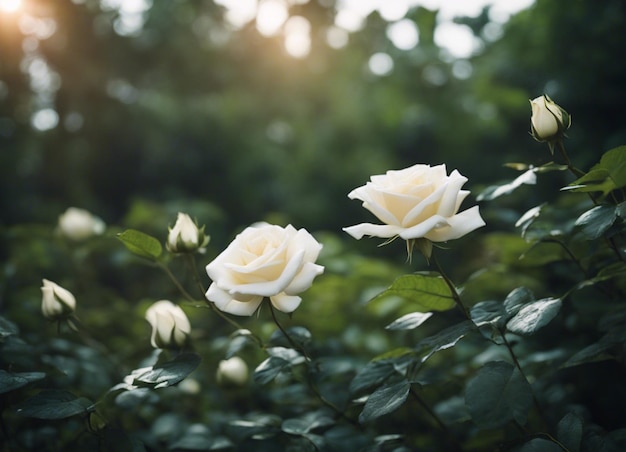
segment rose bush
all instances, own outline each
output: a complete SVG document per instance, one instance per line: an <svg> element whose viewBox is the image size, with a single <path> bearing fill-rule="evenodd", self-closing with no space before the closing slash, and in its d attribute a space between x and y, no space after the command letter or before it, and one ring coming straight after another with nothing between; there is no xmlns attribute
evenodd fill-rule
<svg viewBox="0 0 626 452"><path fill-rule="evenodd" d="M222 311L237 315L248 316L254 313L265 297L269 297L272 304L278 310L289 313L294 311L302 301L298 294L310 287L315 277L323 272L324 267L314 264L322 247L309 232L304 229L297 230L291 225L282 227L265 223L259 223L247 228L236 237L231 244L206 267L207 273L213 282L206 293L206 298Z"/></svg>
<svg viewBox="0 0 626 452"><path fill-rule="evenodd" d="M42 295L42 314L48 319L53 320L57 320L67 316L74 312L76 305L76 301L74 296L71 292L55 283L46 279L43 279L43 286L41 287Z"/></svg>
<svg viewBox="0 0 626 452"><path fill-rule="evenodd" d="M106 225L99 217L95 216L86 210L73 207L69 207L63 214L59 216L58 225L58 229L62 235L72 240L78 241L86 239L96 235L100 235L105 231Z"/></svg>
<svg viewBox="0 0 626 452"><path fill-rule="evenodd" d="M152 346L156 348L180 348L185 344L191 331L190 323L186 315L182 309L168 300L160 300L151 305L146 312L145 317L152 327L151 342Z"/></svg>
<svg viewBox="0 0 626 452"><path fill-rule="evenodd" d="M382 175L374 175L366 185L357 188L348 194L348 198L362 200L363 206L385 224L364 223L342 229L355 238L360 240L364 235L386 238L400 237L405 240L424 238L433 242L442 242L461 237L470 232L485 225L477 205L458 214L461 203L470 192L461 188L468 179L455 170L448 176L445 165L432 166L421 163L401 170L391 170Z"/></svg>

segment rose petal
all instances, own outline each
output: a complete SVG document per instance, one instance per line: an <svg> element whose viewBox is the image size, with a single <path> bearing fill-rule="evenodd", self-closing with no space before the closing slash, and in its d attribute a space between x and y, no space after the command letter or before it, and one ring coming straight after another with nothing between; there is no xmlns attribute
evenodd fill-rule
<svg viewBox="0 0 626 452"><path fill-rule="evenodd" d="M304 254L304 250L300 250L292 256L289 261L284 264L284 268L282 273L277 279L268 281L263 281L246 284L240 284L232 288L239 293L244 294L251 294L265 296L272 296L284 291L298 273L302 267Z"/></svg>
<svg viewBox="0 0 626 452"><path fill-rule="evenodd" d="M406 214L402 221L402 226L405 228L409 228L418 224L424 221L423 218L427 218L436 215L438 203L445 192L446 186L445 184L438 187L426 198L422 200L415 200L416 204L414 208Z"/></svg>
<svg viewBox="0 0 626 452"><path fill-rule="evenodd" d="M441 242L456 239L461 237L486 224L480 215L478 206L474 206L467 210L447 219L449 226L441 228L434 229L424 236L426 238L434 242Z"/></svg>
<svg viewBox="0 0 626 452"><path fill-rule="evenodd" d="M400 234L405 229L401 227L393 225L379 225L368 223L362 223L360 224L343 228L344 231L359 241L365 235L376 237L385 238L390 238Z"/></svg>
<svg viewBox="0 0 626 452"><path fill-rule="evenodd" d="M302 300L300 296L292 296L282 293L270 297L270 301L275 308L281 311L286 313L290 313L294 311L300 304Z"/></svg>
<svg viewBox="0 0 626 452"><path fill-rule="evenodd" d="M439 203L439 207L437 213L445 217L451 217L458 211L458 200L460 189L468 179L465 177L460 175L456 169L450 174L450 179L447 185Z"/></svg>
<svg viewBox="0 0 626 452"><path fill-rule="evenodd" d="M359 199L363 201L361 205L375 215L378 219L387 224L399 224L401 220L392 215L384 205L384 201L378 192L381 189L371 183L367 183L366 185L358 188L349 193L348 196L351 199Z"/></svg>
<svg viewBox="0 0 626 452"><path fill-rule="evenodd" d="M292 248L296 246L305 250L305 253L303 257L303 262L312 262L316 261L323 246L307 231L304 229L299 229L291 240L290 245L290 252L293 253Z"/></svg>
<svg viewBox="0 0 626 452"><path fill-rule="evenodd" d="M323 273L325 267L310 262L304 264L301 270L294 278L284 291L286 294L291 295L300 293L308 289L312 284L315 277Z"/></svg>
<svg viewBox="0 0 626 452"><path fill-rule="evenodd" d="M241 316L251 316L257 309L263 300L262 296L251 297L250 300L245 302L234 299L229 293L224 291L217 286L216 283L212 283L205 295L207 299L215 304L221 311Z"/></svg>
<svg viewBox="0 0 626 452"><path fill-rule="evenodd" d="M443 227L448 225L448 219L438 215L434 215L421 223L409 228L402 230L399 234L400 237L405 240L425 237L428 238L428 234L435 229Z"/></svg>

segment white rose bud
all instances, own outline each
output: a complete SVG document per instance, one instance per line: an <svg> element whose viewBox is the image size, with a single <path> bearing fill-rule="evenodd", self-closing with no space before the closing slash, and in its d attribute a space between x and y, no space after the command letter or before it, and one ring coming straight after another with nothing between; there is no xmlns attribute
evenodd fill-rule
<svg viewBox="0 0 626 452"><path fill-rule="evenodd" d="M485 225L477 206L458 213L461 204L470 192L460 188L468 180L455 170L448 176L445 165L433 166L418 164L405 169L389 171L385 174L372 176L369 183L350 192L348 198L361 200L364 207L375 215L383 224L364 223L342 229L355 238L360 240L364 235L390 239L399 237L410 242L409 250L416 242L421 252L428 258L432 248L429 242L442 242L459 238L476 229Z"/></svg>
<svg viewBox="0 0 626 452"><path fill-rule="evenodd" d="M103 221L86 210L73 207L69 207L63 214L59 216L58 224L58 228L62 235L72 240L81 241L96 235L100 235L104 232L106 227Z"/></svg>
<svg viewBox="0 0 626 452"><path fill-rule="evenodd" d="M553 101L545 94L530 101L532 110L531 123L531 135L538 141L546 141L550 142L560 139L571 124L571 118L568 113Z"/></svg>
<svg viewBox="0 0 626 452"><path fill-rule="evenodd" d="M187 342L191 329L190 323L184 311L178 306L167 300L162 300L154 303L146 312L145 317L152 327L151 342L153 347L162 349L169 348L173 349L182 348Z"/></svg>
<svg viewBox="0 0 626 452"><path fill-rule="evenodd" d="M322 246L304 229L297 230L291 225L284 227L263 223L259 223L247 228L236 237L231 244L206 267L207 273L213 282L206 293L206 298L222 311L241 316L250 316L255 312L265 297L269 297L272 306L283 312L291 313L300 305L301 297L297 295L309 288L317 275L322 274L325 267L315 264Z"/></svg>
<svg viewBox="0 0 626 452"><path fill-rule="evenodd" d="M225 386L242 386L247 382L249 374L248 366L244 360L236 356L229 359L220 361L218 367L216 375L217 382Z"/></svg>
<svg viewBox="0 0 626 452"><path fill-rule="evenodd" d="M188 253L198 251L202 252L204 247L209 243L209 237L204 234L204 226L200 229L193 220L186 214L182 213L178 213L177 220L173 228L170 228L166 246L169 251L175 253Z"/></svg>
<svg viewBox="0 0 626 452"><path fill-rule="evenodd" d="M67 290L53 282L43 278L43 286L41 287L42 295L42 313L47 319L54 320L58 320L67 317L75 311L76 303L74 295Z"/></svg>

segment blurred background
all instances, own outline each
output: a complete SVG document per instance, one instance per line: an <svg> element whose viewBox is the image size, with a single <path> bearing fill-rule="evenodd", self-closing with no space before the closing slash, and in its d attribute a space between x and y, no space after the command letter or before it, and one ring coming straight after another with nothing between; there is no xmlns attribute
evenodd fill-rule
<svg viewBox="0 0 626 452"><path fill-rule="evenodd" d="M177 210L187 211L219 236L262 219L318 230L333 230L372 218L346 194L374 174L419 163L445 164L469 177L466 187L476 194L482 187L518 175L503 164L518 161L541 164L552 160L546 146L529 137L530 98L546 93L573 115L567 146L575 164L587 170L603 152L626 141L626 63L622 57L625 44L626 3L622 0L502 0L498 1L342 0L183 0L160 2L149 0L0 0L0 218L4 227L19 223L53 223L69 205L88 209L108 222L147 228L173 223Z"/></svg>

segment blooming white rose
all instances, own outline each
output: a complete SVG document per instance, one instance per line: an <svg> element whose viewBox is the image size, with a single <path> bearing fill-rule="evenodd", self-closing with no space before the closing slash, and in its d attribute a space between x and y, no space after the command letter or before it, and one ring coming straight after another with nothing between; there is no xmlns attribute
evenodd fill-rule
<svg viewBox="0 0 626 452"><path fill-rule="evenodd" d="M60 232L69 239L77 241L84 240L95 235L101 235L104 231L106 226L103 221L86 210L73 207L69 207L63 214L59 216L58 227Z"/></svg>
<svg viewBox="0 0 626 452"><path fill-rule="evenodd" d="M539 141L547 141L559 138L566 129L570 127L571 121L569 114L546 95L542 95L530 101L532 110L531 123L531 133L534 138Z"/></svg>
<svg viewBox="0 0 626 452"><path fill-rule="evenodd" d="M391 170L383 175L374 175L366 185L357 188L348 194L349 198L363 201L362 205L385 224L364 223L342 229L355 238L360 239L365 235L385 238L400 237L406 240L424 238L433 242L441 242L461 237L485 224L479 213L478 205L457 214L462 202L470 192L460 188L468 180L455 169L448 177L445 165L434 166L418 164L401 170Z"/></svg>
<svg viewBox="0 0 626 452"><path fill-rule="evenodd" d="M190 322L182 309L178 306L167 300L160 300L151 305L146 312L145 317L152 327L151 343L154 348L181 348L186 342L191 330Z"/></svg>
<svg viewBox="0 0 626 452"><path fill-rule="evenodd" d="M43 278L43 286L41 287L42 295L42 312L45 317L52 320L56 320L67 316L74 312L76 305L76 301L74 295L69 291L53 282Z"/></svg>
<svg viewBox="0 0 626 452"><path fill-rule="evenodd" d="M266 223L259 223L247 228L237 236L229 246L205 268L213 282L206 293L206 298L222 311L237 315L248 316L254 313L265 297L269 297L272 304L278 310L289 313L294 311L302 301L297 295L310 287L315 277L323 272L324 267L314 264L322 247L305 229L296 230L293 226L289 225L284 228Z"/></svg>
<svg viewBox="0 0 626 452"><path fill-rule="evenodd" d="M242 386L247 382L249 374L248 366L244 360L236 356L229 359L220 361L218 367L216 375L217 381L220 384L238 386Z"/></svg>
<svg viewBox="0 0 626 452"><path fill-rule="evenodd" d="M182 213L178 213L177 220L173 228L169 229L168 238L166 244L167 249L174 253L194 252L195 250L202 251L203 247L208 243L209 237L204 235L204 226L200 229L193 220L186 214Z"/></svg>

